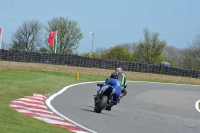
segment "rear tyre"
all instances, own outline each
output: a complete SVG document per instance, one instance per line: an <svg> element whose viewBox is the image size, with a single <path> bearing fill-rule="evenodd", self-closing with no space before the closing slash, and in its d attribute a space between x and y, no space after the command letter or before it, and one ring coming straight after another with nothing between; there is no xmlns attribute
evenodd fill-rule
<svg viewBox="0 0 200 133"><path fill-rule="evenodd" d="M107 96L103 96L101 99L100 103L99 104L99 105L94 108L94 111L98 113L102 113L101 112L105 107L107 103L108 97Z"/></svg>

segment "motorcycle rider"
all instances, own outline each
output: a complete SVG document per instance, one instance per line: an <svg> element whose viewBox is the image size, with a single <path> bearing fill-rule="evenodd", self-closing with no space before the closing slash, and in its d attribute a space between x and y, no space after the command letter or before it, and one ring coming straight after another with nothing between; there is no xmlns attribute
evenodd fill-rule
<svg viewBox="0 0 200 133"><path fill-rule="evenodd" d="M100 86L100 88L97 93L100 92L104 91L110 87L112 88L112 92L113 100L111 104L111 106L115 105L117 104L121 93L121 89L122 85L120 81L119 82L117 73L112 73L109 79L108 77L105 82Z"/></svg>
<svg viewBox="0 0 200 133"><path fill-rule="evenodd" d="M115 71L116 72L118 76L118 80L121 81L122 85L121 89L121 93L120 97L118 101L119 102L121 98L127 94L126 86L127 87L126 81L126 77L124 73L123 74L123 70L122 67L117 67Z"/></svg>

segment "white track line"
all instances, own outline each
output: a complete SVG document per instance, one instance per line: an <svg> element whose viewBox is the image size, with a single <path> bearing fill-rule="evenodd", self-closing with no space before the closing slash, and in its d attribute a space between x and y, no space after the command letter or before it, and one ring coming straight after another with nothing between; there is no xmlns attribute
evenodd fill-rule
<svg viewBox="0 0 200 133"><path fill-rule="evenodd" d="M63 88L63 89L49 97L45 102L46 104L51 110L53 112L66 120L74 124L74 125L78 125L77 126L86 130L92 133L98 133L94 131L83 126L68 118L62 114L57 111L51 104L51 101L57 96L61 94L69 88L77 85L85 84L90 83L95 83L93 82L83 82L85 83L80 83L67 86Z"/></svg>

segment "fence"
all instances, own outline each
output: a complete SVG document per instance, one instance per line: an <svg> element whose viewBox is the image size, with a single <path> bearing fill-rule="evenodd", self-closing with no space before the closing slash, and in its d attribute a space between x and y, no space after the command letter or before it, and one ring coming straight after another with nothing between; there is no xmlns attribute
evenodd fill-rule
<svg viewBox="0 0 200 133"><path fill-rule="evenodd" d="M110 69L114 70L117 66L121 66L122 67L124 71L130 71L139 72L150 73L161 74L178 76L191 77L196 78L200 78L200 71L195 70L185 69L170 67L166 67L157 65L134 62L120 61L103 59L93 58L69 54L61 54L47 53L31 52L15 50L5 50L1 49L0 52L0 60L10 61L19 62L29 62L53 64L62 65L75 66L84 67L99 68L106 69Z"/></svg>

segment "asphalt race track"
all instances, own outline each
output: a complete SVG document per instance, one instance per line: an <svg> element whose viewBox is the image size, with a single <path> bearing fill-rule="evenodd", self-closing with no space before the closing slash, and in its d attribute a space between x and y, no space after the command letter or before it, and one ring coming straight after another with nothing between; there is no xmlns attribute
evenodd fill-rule
<svg viewBox="0 0 200 133"><path fill-rule="evenodd" d="M60 113L70 119L96 132L101 133L200 133L200 112L196 111L195 105L196 101L200 100L200 86L181 85L167 84L156 83L136 82L128 82L128 89L127 87L128 94L123 98L119 104L113 107L111 111L104 110L99 114L94 112L94 101L93 96L96 92L98 88L95 83L91 83L73 86L54 98L51 102L51 105Z"/></svg>

